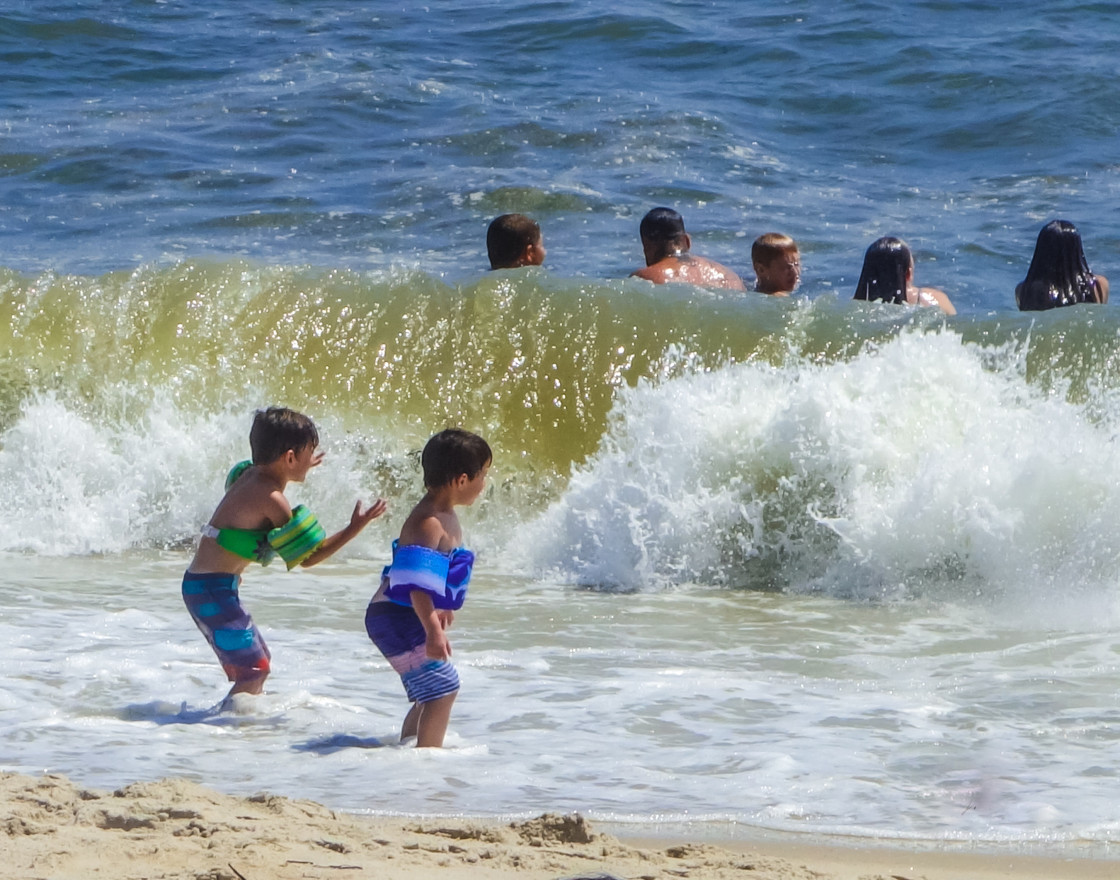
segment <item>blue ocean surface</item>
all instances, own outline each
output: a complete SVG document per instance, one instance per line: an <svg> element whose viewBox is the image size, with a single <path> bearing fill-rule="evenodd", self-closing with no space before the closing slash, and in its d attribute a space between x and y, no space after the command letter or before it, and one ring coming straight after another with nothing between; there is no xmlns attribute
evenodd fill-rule
<svg viewBox="0 0 1120 880"><path fill-rule="evenodd" d="M680 209L701 251L750 276L749 244L761 231L784 230L802 244L806 295L852 289L864 248L879 235L899 234L917 250L918 281L944 288L965 311L1014 308L1010 292L1025 271L1038 228L1059 215L1081 227L1091 265L1106 274L1118 250L1115 132L1120 110L1116 79L1120 40L1107 4L1057 2L1026 10L997 3L914 2L902 16L890 3L656 2L640 6L583 2L404 4L250 3L44 3L0 14L3 140L0 155L0 251L5 265L22 270L96 273L185 258L241 256L261 262L374 269L405 265L457 281L484 271L484 227L496 213L521 210L543 223L551 271L560 276L621 277L640 264L636 222L654 204Z"/></svg>
<svg viewBox="0 0 1120 880"><path fill-rule="evenodd" d="M364 813L511 816L572 809L643 831L667 825L741 839L761 830L1108 855L1120 838L1114 800L1120 765L1120 352L1115 304L1019 314L1012 300L1042 225L1058 216L1078 224L1093 271L1117 276L1120 32L1112 3L734 2L277 3L75 2L10 4L0 11L0 487L8 513L0 539L0 770L61 772L94 787L175 775L243 794L265 789ZM231 464L244 458L253 410L283 403L315 416L327 458L291 495L335 531L359 498L387 497L391 510L329 562L308 572L250 569L241 592L274 653L267 694L219 713L225 677L182 605L178 585ZM428 435L451 423L484 433L496 451L489 490L463 518L477 573L451 636L463 683L444 753L401 748L397 735L406 704L398 679L363 633L363 611L420 485L417 455ZM805 274L796 296L784 300L639 281L638 221L656 204L681 211L697 251L753 280L749 245L759 233L781 230L798 240ZM917 283L945 289L960 313L850 302L865 247L891 233L914 247ZM527 212L541 223L549 256L543 269L487 273L484 230L500 212Z"/></svg>

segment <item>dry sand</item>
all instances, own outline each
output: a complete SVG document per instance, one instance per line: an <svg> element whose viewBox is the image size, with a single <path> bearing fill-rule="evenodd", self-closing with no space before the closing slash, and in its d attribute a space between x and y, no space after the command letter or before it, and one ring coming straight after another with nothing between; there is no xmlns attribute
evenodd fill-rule
<svg viewBox="0 0 1120 880"><path fill-rule="evenodd" d="M135 784L113 792L82 789L62 776L33 777L0 772L0 879L135 880L299 880L306 878L377 878L381 880L552 880L582 878L630 880L678 880L682 878L753 880L990 880L997 878L1109 878L1120 876L1120 862L827 847L810 844L746 844L735 848L661 840L622 840L595 831L579 815L545 815L527 822L504 823L467 820L370 818L337 813L317 803L263 794L247 798L228 796L182 779Z"/></svg>

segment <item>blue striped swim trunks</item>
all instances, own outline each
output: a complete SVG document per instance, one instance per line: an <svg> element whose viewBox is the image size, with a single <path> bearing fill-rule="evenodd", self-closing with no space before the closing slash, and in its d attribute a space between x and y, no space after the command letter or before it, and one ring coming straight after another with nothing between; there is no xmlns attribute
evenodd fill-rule
<svg viewBox="0 0 1120 880"><path fill-rule="evenodd" d="M240 681L259 677L270 670L270 652L252 618L241 606L238 593L240 576L226 573L210 573L196 574L188 571L183 577L182 594L189 613L213 649L230 681Z"/></svg>
<svg viewBox="0 0 1120 880"><path fill-rule="evenodd" d="M430 702L458 691L460 687L459 676L453 664L447 661L428 658L426 654L426 633L413 609L387 601L374 601L367 608L365 622L368 635L400 676L409 700L418 703Z"/></svg>

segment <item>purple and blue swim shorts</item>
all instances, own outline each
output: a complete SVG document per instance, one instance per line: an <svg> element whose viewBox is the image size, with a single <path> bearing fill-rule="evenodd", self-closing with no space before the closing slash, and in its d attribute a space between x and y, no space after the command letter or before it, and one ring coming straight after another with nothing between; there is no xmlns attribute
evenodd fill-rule
<svg viewBox="0 0 1120 880"><path fill-rule="evenodd" d="M238 593L240 576L226 573L209 573L197 574L188 571L183 577L182 594L188 611L216 654L230 682L256 678L269 671L271 654L252 618L241 606Z"/></svg>

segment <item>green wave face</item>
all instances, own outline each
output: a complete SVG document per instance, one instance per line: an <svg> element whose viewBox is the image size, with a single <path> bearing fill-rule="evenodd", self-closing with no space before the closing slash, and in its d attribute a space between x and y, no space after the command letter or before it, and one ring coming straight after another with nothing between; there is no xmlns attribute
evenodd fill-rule
<svg viewBox="0 0 1120 880"><path fill-rule="evenodd" d="M1057 460L1064 454L1058 422L1073 419L1091 436L1108 435L1119 422L1117 322L1108 308L1078 307L1040 315L992 314L946 320L932 310L853 303L831 294L780 301L757 295L720 296L685 286L655 286L635 280L559 279L538 270L493 273L457 288L416 270L374 274L228 262L193 262L96 277L0 275L0 459L6 472L0 488L28 522L12 536L12 548L40 548L44 533L70 534L51 551L178 545L189 540L213 505L228 466L246 455L250 413L263 405L285 405L307 412L319 422L332 465L308 481L309 500L321 508L352 505L355 488L389 497L398 512L419 494L416 455L429 435L452 424L486 435L495 451L495 488L472 514L495 545L525 539L520 527L557 503L569 518L570 558L542 563L569 570L600 526L570 524L607 497L614 517L648 519L649 511L628 499L673 481L689 456L695 477L656 496L659 509L669 510L687 495L708 515L700 499L739 486L723 517L686 542L742 546L744 506L764 504L749 546L732 554L735 571L745 558L765 558L782 567L799 552L817 566L837 545L833 534L818 547L820 516L835 518L885 479L874 471L839 488L829 473L860 473L861 451L879 429L923 433L909 442L933 443L962 401L990 436L981 442L995 450L1012 431L1025 454ZM734 580L722 551L717 559L668 567L719 582ZM105 511L101 532L61 513L70 498ZM994 376L1006 414L974 412L986 376ZM972 460L974 469L998 467L1008 451ZM910 472L887 465L887 479L904 486ZM759 556L762 544L781 549ZM665 542L652 532L641 542Z"/></svg>
<svg viewBox="0 0 1120 880"><path fill-rule="evenodd" d="M97 278L46 276L30 280L9 274L0 283L0 322L9 354L3 368L2 410L8 425L27 394L49 390L95 411L119 411L122 387L138 402L156 389L171 393L180 405L201 411L278 403L417 438L451 423L486 433L496 446L538 468L562 471L597 448L616 387L741 358L771 355L781 347L771 338L784 319L762 323L744 319L744 303L708 297L693 290L667 292L639 282L578 282L531 272L491 274L472 286L454 288L416 271L383 276L229 263L189 263Z"/></svg>

